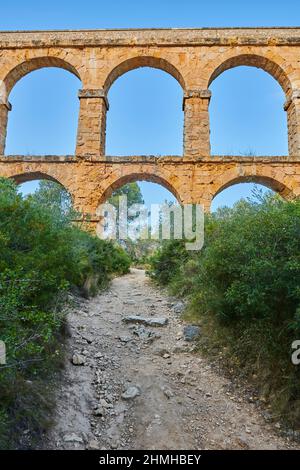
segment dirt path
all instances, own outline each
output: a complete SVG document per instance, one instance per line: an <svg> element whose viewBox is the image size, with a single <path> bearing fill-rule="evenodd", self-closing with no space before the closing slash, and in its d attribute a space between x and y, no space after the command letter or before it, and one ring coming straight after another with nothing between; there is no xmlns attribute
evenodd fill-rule
<svg viewBox="0 0 300 470"><path fill-rule="evenodd" d="M68 359L62 383L57 395L57 412L55 418L56 423L45 440L44 447L52 449L241 449L282 449L291 447L291 443L277 435L276 430L266 423L254 404L233 389L232 383L212 368L208 361L191 352L192 344L183 339L183 325L178 316L177 307L162 293L150 284L142 270L133 269L129 275L115 279L105 293L89 301L83 301L68 315L72 334L68 346ZM125 323L122 319L130 315L151 318L168 318L168 324L164 326L149 327L134 323ZM74 365L71 359L84 365Z"/></svg>

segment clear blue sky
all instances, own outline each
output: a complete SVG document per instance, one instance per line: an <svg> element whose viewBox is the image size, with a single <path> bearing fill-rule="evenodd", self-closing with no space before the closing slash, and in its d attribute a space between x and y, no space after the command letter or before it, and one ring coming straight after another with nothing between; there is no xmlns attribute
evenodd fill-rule
<svg viewBox="0 0 300 470"><path fill-rule="evenodd" d="M29 0L25 2L17 0L10 3L6 2L1 5L0 30L39 29L173 27L254 26L295 26L300 25L300 6L297 0L277 1L197 1L193 0L111 1L39 1ZM284 100L283 92L275 80L263 71L247 67L238 67L223 74L210 85L213 95L210 106L212 152L216 154L241 154L251 152L258 154L287 154L286 116L282 108ZM107 154L123 155L138 154L182 154L182 90L176 81L166 73L150 69L139 69L120 77L113 85L109 93L110 108L107 125ZM72 154L74 150L78 112L77 92L80 87L80 81L67 72L57 69L44 69L35 72L20 80L11 93L10 98L13 108L9 118L7 154L25 153L40 154ZM230 204L241 196L248 195L252 185L236 185L216 197L214 206ZM147 203L158 202L170 197L164 188L144 182L141 186Z"/></svg>
<svg viewBox="0 0 300 470"><path fill-rule="evenodd" d="M299 16L299 2L295 0L278 1L274 0L254 0L250 2L226 0L185 0L140 0L131 1L113 0L109 1L93 0L80 1L76 0L46 0L42 2L37 0L15 0L11 2L2 2L1 9L1 29L5 30L28 29L42 29L103 28L178 27L207 27L216 26L220 27L233 26L296 26Z"/></svg>

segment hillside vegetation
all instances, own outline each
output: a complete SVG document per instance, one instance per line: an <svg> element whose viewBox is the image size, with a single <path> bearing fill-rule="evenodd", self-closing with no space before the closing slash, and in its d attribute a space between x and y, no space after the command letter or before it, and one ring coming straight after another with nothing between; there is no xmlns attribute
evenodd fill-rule
<svg viewBox="0 0 300 470"><path fill-rule="evenodd" d="M65 319L64 308L70 291L74 289L77 294L90 295L105 287L113 275L128 272L130 264L130 259L121 248L110 242L101 240L74 225L72 221L74 215L68 194L60 187L51 182L41 183L40 188L33 196L21 197L12 181L0 178L0 339L6 344L7 364L0 367L0 448L20 448L20 437L24 431L37 436L47 427L49 416L53 402L50 380L51 374L58 369L63 357L63 345L65 333Z"/></svg>
<svg viewBox="0 0 300 470"><path fill-rule="evenodd" d="M206 218L204 248L199 252L187 252L182 241L166 241L150 260L150 274L159 284L168 286L172 293L187 298L186 318L203 326L199 348L217 359L233 373L245 376L251 380L259 396L272 410L274 419L282 419L295 427L300 427L300 367L291 363L292 342L300 338L300 200L285 202L278 197L268 194L264 196L258 193L250 200L242 200L232 208L224 208Z"/></svg>

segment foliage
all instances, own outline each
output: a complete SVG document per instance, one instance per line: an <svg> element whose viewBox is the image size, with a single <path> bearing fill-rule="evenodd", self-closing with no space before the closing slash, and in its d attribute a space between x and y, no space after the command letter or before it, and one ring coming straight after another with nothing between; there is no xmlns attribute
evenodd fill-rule
<svg viewBox="0 0 300 470"><path fill-rule="evenodd" d="M166 285L170 283L172 279L176 278L179 272L181 266L187 261L188 257L188 253L185 248L185 244L184 240L164 240L158 249L149 259L150 268L148 272L152 278L162 285Z"/></svg>
<svg viewBox="0 0 300 470"><path fill-rule="evenodd" d="M154 254L161 244L160 240L151 239L149 238L138 238L137 240L127 239L126 241L125 248L133 263L137 267L141 267L146 268L149 262L149 258Z"/></svg>
<svg viewBox="0 0 300 470"><path fill-rule="evenodd" d="M129 228L132 228L131 233L126 240L119 240L120 245L126 250L134 264L140 266L147 266L150 258L154 254L156 250L160 248L162 243L162 236L160 227L163 221L163 214L160 214L159 222L156 227L148 227L149 219L144 213L142 217L138 213L137 215L128 216ZM117 210L119 207L119 197L126 195L128 208L134 204L144 204L143 196L138 183L134 182L135 183L129 183L114 191L108 202L112 204ZM134 224L138 217L139 217L137 228L139 236L135 237L133 234L135 228ZM174 221L171 215L171 235L173 234L174 228ZM175 203L166 201L164 203L171 207ZM157 233L153 234L155 229ZM169 214L165 215L169 218Z"/></svg>
<svg viewBox="0 0 300 470"><path fill-rule="evenodd" d="M52 209L52 213L54 211L57 218L64 217L73 218L76 214L72 206L72 199L70 194L64 187L57 183L53 181L49 180L40 180L38 190L32 195L29 196L38 203Z"/></svg>
<svg viewBox="0 0 300 470"><path fill-rule="evenodd" d="M138 238L134 239L129 235L126 240L118 240L120 245L127 253L130 257L133 263L140 265L140 264L144 264L146 258L153 245L154 244L147 239ZM119 207L119 200L120 196L127 196L127 207L129 208L135 204L139 204L143 205L144 202L141 190L137 182L133 182L127 184L116 190L113 193L109 199L108 202L112 204L118 211ZM132 228L134 223L140 214L128 216L128 221ZM143 230L143 222L139 228L141 230Z"/></svg>
<svg viewBox="0 0 300 470"><path fill-rule="evenodd" d="M207 217L205 227L205 245L201 252L190 254L183 265L182 257L178 251L178 243L172 242L172 246L166 245L152 259L151 274L162 284L167 284L174 293L186 296L189 302L188 315L201 323L206 334L202 337L201 346L208 351L216 353L231 365L238 366L239 370L251 377L255 377L255 383L264 399L270 400L275 416L284 418L293 424L300 425L300 388L299 384L300 372L291 362L291 343L300 337L300 200L285 202L277 196L256 193L255 198L238 202L232 209L224 208ZM170 255L172 261L169 265Z"/></svg>
<svg viewBox="0 0 300 470"><path fill-rule="evenodd" d="M136 182L131 182L133 183L129 183L114 191L111 196L108 200L108 203L112 204L116 208L118 217L119 217L119 204L121 196L126 196L127 200L127 208L129 209L132 205L137 204L144 204L144 202L140 188ZM127 215L129 223L133 223L138 216L139 215ZM123 246L127 249L127 240L123 242ZM119 233L118 236L119 238Z"/></svg>
<svg viewBox="0 0 300 470"><path fill-rule="evenodd" d="M294 318L300 303L300 205L299 201L287 203L277 198L267 196L260 203L241 201L231 210L219 212L207 225L206 236L206 246L199 258L196 283L202 287L197 294L201 312L211 311L215 312L220 321L230 323L245 319L253 321L260 319L268 319L277 324L281 324L290 316L289 321Z"/></svg>
<svg viewBox="0 0 300 470"><path fill-rule="evenodd" d="M74 239L74 249L78 258L77 269L74 267L72 274L72 280L74 285L82 288L87 295L94 294L101 288L105 287L110 279L111 274L124 274L128 272L131 262L129 257L123 249L119 245L109 241L104 241L92 236L86 232L79 229L73 229Z"/></svg>
<svg viewBox="0 0 300 470"><path fill-rule="evenodd" d="M118 208L119 201L119 197L122 196L126 195L127 197L127 202L129 207L133 204L144 204L144 202L140 188L136 182L131 182L133 183L129 183L114 191L108 201L110 203L115 207Z"/></svg>
<svg viewBox="0 0 300 470"><path fill-rule="evenodd" d="M63 307L69 289L76 288L88 294L93 293L106 285L113 274L127 272L131 261L121 248L109 242L101 240L82 230L71 223L71 206L66 204L67 197L62 188L54 188L53 184L43 185L35 195L24 198L18 193L13 182L0 178L0 339L6 342L7 354L7 366L0 366L0 448L18 447L21 430L29 429L40 432L46 424L45 416L48 404L51 403L51 394L47 397L45 382L61 357L61 336L64 325ZM34 408L30 403L35 403Z"/></svg>

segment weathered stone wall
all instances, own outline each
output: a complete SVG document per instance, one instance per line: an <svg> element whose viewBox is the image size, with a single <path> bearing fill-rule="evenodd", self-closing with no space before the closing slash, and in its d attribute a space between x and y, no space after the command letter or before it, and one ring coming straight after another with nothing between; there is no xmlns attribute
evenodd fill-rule
<svg viewBox="0 0 300 470"><path fill-rule="evenodd" d="M100 155L105 155L106 115L108 107L107 99L101 90L79 90L80 105L79 120L78 126L76 150L76 155L85 155L89 154Z"/></svg>
<svg viewBox="0 0 300 470"><path fill-rule="evenodd" d="M171 191L178 200L183 203L200 203L204 205L205 209L209 210L212 198L223 189L235 183L240 182L252 181L264 184L287 198L300 197L300 157L208 157L204 158L156 157L113 157L102 160L96 159L85 160L69 157L0 157L0 175L12 178L18 183L38 179L49 179L59 182L70 191L76 208L82 212L94 216L100 203L105 202L112 192L128 182L139 180L145 180L159 183Z"/></svg>
<svg viewBox="0 0 300 470"><path fill-rule="evenodd" d="M300 63L297 59L300 55L300 29L294 28L230 28L229 29L139 30L57 31L33 32L0 32L0 78L2 85L0 92L0 103L6 103L10 92L16 82L25 75L38 68L52 66L64 68L81 79L82 85L78 137L76 152L81 155L87 154L104 155L105 143L105 118L108 107L107 94L112 83L121 75L132 69L143 66L155 67L165 71L177 79L183 90L185 115L184 138L184 151L186 155L208 155L210 150L208 108L210 92L207 90L214 79L224 71L240 65L246 65L258 67L270 73L281 85L286 96L286 108L288 116L289 138L289 153L295 155L300 153L298 134L299 128ZM0 141L5 140L5 111L0 111Z"/></svg>
<svg viewBox="0 0 300 470"><path fill-rule="evenodd" d="M19 182L42 177L59 181L71 192L76 206L84 213L94 214L98 205L116 188L129 181L143 179L158 182L170 189L181 202L201 202L208 209L214 195L227 186L236 182L251 180L261 182L274 189L287 198L300 195L300 28L246 28L222 29L112 30L80 31L0 32L0 155L4 152L10 92L19 79L36 69L53 66L62 68L76 75L82 81L79 92L80 106L76 148L73 157L66 158L50 157L0 157L0 175L13 177ZM209 120L210 83L224 71L240 65L254 66L265 70L277 80L285 93L290 157L278 157L268 158L210 157ZM118 77L130 70L145 66L158 68L172 75L182 87L184 116L184 158L176 157L146 158L138 157L115 158L105 157L106 115L109 109L108 93L111 86Z"/></svg>

